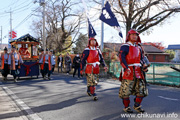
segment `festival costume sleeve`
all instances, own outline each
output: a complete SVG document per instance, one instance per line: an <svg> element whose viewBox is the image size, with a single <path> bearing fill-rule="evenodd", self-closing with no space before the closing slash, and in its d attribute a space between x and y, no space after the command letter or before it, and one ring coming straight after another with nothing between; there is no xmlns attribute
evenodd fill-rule
<svg viewBox="0 0 180 120"><path fill-rule="evenodd" d="M84 50L82 56L81 66L81 70L83 70L85 65L86 65L86 61L88 56L89 56L89 50Z"/></svg>
<svg viewBox="0 0 180 120"><path fill-rule="evenodd" d="M43 62L44 55L42 55L41 60L40 58L39 62L41 65Z"/></svg>
<svg viewBox="0 0 180 120"><path fill-rule="evenodd" d="M146 64L147 65L151 64L150 63L147 57L145 55L144 57L144 61Z"/></svg>
<svg viewBox="0 0 180 120"><path fill-rule="evenodd" d="M125 45L122 45L120 49L119 56L121 66L125 69L128 69L128 65L126 61L126 55L128 54L129 50L129 46Z"/></svg>

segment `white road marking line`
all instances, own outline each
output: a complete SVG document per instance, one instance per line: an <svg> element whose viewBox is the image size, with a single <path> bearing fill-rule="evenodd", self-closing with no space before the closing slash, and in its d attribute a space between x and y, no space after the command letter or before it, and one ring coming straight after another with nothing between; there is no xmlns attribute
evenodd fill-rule
<svg viewBox="0 0 180 120"><path fill-rule="evenodd" d="M157 96L163 99L175 101L179 101L179 99L170 98L161 96Z"/></svg>
<svg viewBox="0 0 180 120"><path fill-rule="evenodd" d="M39 116L30 109L24 102L20 99L7 87L5 87L4 84L2 88L6 91L6 92L16 103L20 108L21 110L25 110L27 113L28 114L27 117L32 120L42 120Z"/></svg>

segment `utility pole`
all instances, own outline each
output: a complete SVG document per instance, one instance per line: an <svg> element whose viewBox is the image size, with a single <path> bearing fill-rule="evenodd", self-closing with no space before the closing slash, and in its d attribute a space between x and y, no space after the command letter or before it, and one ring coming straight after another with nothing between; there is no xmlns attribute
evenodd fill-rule
<svg viewBox="0 0 180 120"><path fill-rule="evenodd" d="M11 42L12 40L12 12L10 8L10 26L11 38Z"/></svg>
<svg viewBox="0 0 180 120"><path fill-rule="evenodd" d="M43 8L43 48L45 52L46 50L46 38L45 25L45 0L40 0L40 4Z"/></svg>
<svg viewBox="0 0 180 120"><path fill-rule="evenodd" d="M43 35L42 40L44 52L46 49L46 37L45 24L45 3L46 5L45 0L39 0L40 7L41 5L43 8L42 16L43 20L43 29L42 27L43 31ZM34 4L38 2L37 0L34 0Z"/></svg>
<svg viewBox="0 0 180 120"><path fill-rule="evenodd" d="M2 46L2 25L1 27L1 42L0 40Z"/></svg>
<svg viewBox="0 0 180 120"><path fill-rule="evenodd" d="M10 13L10 31L8 34L9 37L9 33L10 33L10 38L8 37L8 46L9 50L11 47L10 43L12 40L12 12L10 7L10 11L6 13Z"/></svg>
<svg viewBox="0 0 180 120"><path fill-rule="evenodd" d="M101 51L103 51L104 45L104 24L101 20ZM104 6L104 0L102 0L102 9Z"/></svg>

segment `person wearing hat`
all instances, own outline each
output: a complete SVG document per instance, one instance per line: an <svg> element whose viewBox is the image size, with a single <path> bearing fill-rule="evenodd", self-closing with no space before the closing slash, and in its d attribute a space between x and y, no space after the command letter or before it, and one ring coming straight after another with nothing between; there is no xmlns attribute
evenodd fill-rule
<svg viewBox="0 0 180 120"><path fill-rule="evenodd" d="M8 65L10 66L11 74L11 76L12 74L14 78L14 82L17 82L17 76L21 73L19 72L20 66L23 62L23 61L19 53L16 52L16 48L13 46L11 50L11 53L9 54Z"/></svg>
<svg viewBox="0 0 180 120"><path fill-rule="evenodd" d="M52 72L52 68L55 64L55 62L52 56L53 55L51 55L47 52L50 50L46 49L46 52L43 56L39 62L41 64L41 68L43 71L42 70L43 74L43 75L44 80L46 78L46 74L48 74L48 79L50 80L51 79L50 76Z"/></svg>
<svg viewBox="0 0 180 120"><path fill-rule="evenodd" d="M128 113L132 113L133 112L130 107L130 95L134 95L136 96L134 99L134 107L133 105L134 110L140 113L146 112L141 108L141 103L144 97L145 97L148 95L148 91L145 84L142 69L145 63L144 64L142 49L137 43L141 43L140 36L139 38L139 33L135 30L131 29L128 33L126 39L126 43L121 46L120 49L119 53L120 63L122 67L121 74L120 72L120 77L121 85L119 91L119 97L122 98L123 104L124 104L124 108L123 110Z"/></svg>
<svg viewBox="0 0 180 120"><path fill-rule="evenodd" d="M107 68L106 66L102 55L100 49L99 49L97 40L94 38L89 38L87 49L86 47L84 51L83 50L81 65L81 70L80 72L82 76L84 69L85 65L86 66L85 73L86 73L87 85L87 92L88 96L93 96L93 100L95 101L98 100L97 94L95 92L95 86L98 84L99 80L99 67L100 63L101 63L105 70L106 72Z"/></svg>
<svg viewBox="0 0 180 120"><path fill-rule="evenodd" d="M39 61L43 58L44 54L44 49L40 49ZM42 67L42 64L40 64L40 72L43 77L44 75Z"/></svg>
<svg viewBox="0 0 180 120"><path fill-rule="evenodd" d="M4 81L7 80L7 76L10 72L10 70L8 66L8 61L9 57L8 50L5 46L4 51L1 55L1 70L3 71L1 71L3 78Z"/></svg>

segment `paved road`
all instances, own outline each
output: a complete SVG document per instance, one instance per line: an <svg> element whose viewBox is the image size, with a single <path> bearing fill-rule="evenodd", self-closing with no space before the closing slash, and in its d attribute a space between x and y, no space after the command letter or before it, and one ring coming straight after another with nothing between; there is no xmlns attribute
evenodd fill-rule
<svg viewBox="0 0 180 120"><path fill-rule="evenodd" d="M8 89L4 89L11 92L7 92L14 95L14 99L16 102L23 103L21 104L23 110L30 119L55 120L116 120L120 119L131 120L145 120L148 118L158 119L175 120L180 119L180 88L175 88L163 86L149 85L149 96L145 98L142 104L147 113L143 114L144 115L135 113L130 116L123 117L123 115L127 115L122 111L123 105L121 99L119 99L118 94L120 82L113 80L109 80L101 79L99 84L97 87L97 92L99 99L98 101L93 101L92 98L86 95L86 82L85 78L81 79L74 78L70 75L62 74L56 74L51 77L54 79L50 80L35 79L21 80L17 83L9 82L3 84ZM131 96L131 106L133 106L133 96Z"/></svg>

